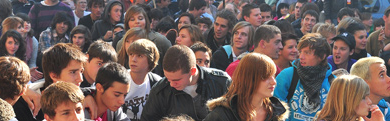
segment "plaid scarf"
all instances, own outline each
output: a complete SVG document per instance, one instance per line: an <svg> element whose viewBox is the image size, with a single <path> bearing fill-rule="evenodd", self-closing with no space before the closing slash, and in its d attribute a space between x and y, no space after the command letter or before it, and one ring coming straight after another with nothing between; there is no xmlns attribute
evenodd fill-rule
<svg viewBox="0 0 390 121"><path fill-rule="evenodd" d="M301 66L300 64L300 60L298 60L293 64L296 65L297 65L297 71L300 78L300 81L302 85L305 92L309 98L309 102L316 103L314 104L319 104L321 100L320 99L320 90L322 86L322 84L325 78L327 70L329 69L329 66L327 64L326 66L319 64L321 65L313 66Z"/></svg>

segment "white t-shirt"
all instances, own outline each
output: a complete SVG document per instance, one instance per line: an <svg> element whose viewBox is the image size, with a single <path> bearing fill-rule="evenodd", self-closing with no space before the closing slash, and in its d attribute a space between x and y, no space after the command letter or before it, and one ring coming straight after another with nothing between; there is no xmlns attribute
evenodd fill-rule
<svg viewBox="0 0 390 121"><path fill-rule="evenodd" d="M79 19L75 13L75 10L73 10L73 12L75 20L75 26L77 26L80 18ZM86 11L84 11L84 15L82 16L86 16L90 14L92 12Z"/></svg>
<svg viewBox="0 0 390 121"><path fill-rule="evenodd" d="M131 82L129 91L126 97L125 98L125 104L123 105L127 106L122 108L126 108L126 107L128 108L124 110L124 113L126 113L128 118L132 120L134 119L138 119L138 121L141 117L142 110L144 105L145 105L151 89L151 85L148 77L147 74L143 83L139 85L135 83L134 82L131 77ZM133 114L136 113L136 116ZM130 69L128 72L130 73Z"/></svg>
<svg viewBox="0 0 390 121"><path fill-rule="evenodd" d="M193 84L195 85L191 85L184 88L183 91L189 94L189 96L190 94L192 98L193 98L199 94L196 93L197 85L198 84Z"/></svg>

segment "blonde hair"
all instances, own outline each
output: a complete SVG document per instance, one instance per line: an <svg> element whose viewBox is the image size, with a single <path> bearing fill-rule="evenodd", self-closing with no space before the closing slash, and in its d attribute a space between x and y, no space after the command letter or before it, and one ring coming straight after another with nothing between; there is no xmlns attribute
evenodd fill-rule
<svg viewBox="0 0 390 121"><path fill-rule="evenodd" d="M260 88L260 83L268 78L272 76L276 73L276 68L275 64L271 58L263 54L257 53L250 53L243 57L238 65L236 70L233 75L232 79L232 83L229 88L229 91L224 95L228 100L229 103L236 94L238 97L237 104L237 108L239 116L241 120L246 121L251 120L256 114L254 107L251 103L251 100L257 95L254 95L256 91ZM263 99L263 103L266 109L268 114L272 114L272 107L269 98Z"/></svg>
<svg viewBox="0 0 390 121"><path fill-rule="evenodd" d="M4 33L11 29L15 29L16 30L15 28L17 28L18 24L21 24L22 27L24 25L23 21L24 22L20 17L12 16L11 17L7 17L2 23L2 32ZM20 34L22 34L21 32Z"/></svg>
<svg viewBox="0 0 390 121"><path fill-rule="evenodd" d="M251 46L252 48L253 42L255 29L254 28L249 22L245 21L240 21L242 22L238 22L234 27L232 33L231 44L233 47L234 43L233 41L234 37L234 33L238 31L240 29L245 27L249 27L248 38L248 45L247 49L249 49Z"/></svg>
<svg viewBox="0 0 390 121"><path fill-rule="evenodd" d="M345 75L338 77L333 81L325 103L324 107L321 111L317 113L317 120L336 121L345 121L350 120L356 117L357 116L355 110L359 105L362 100L367 96L369 95L370 91L369 87L365 81L361 78L357 76L351 75ZM364 120L360 117L357 118L361 121L363 121Z"/></svg>
<svg viewBox="0 0 390 121"><path fill-rule="evenodd" d="M319 25L315 33L320 33L322 36L326 38L330 36L330 34L336 35L336 29L335 25L327 23Z"/></svg>
<svg viewBox="0 0 390 121"><path fill-rule="evenodd" d="M351 75L355 75L360 77L361 78L365 80L369 80L371 78L370 71L370 67L372 64L376 64L376 63L380 64L384 64L385 63L384 60L378 57L365 57L360 59L355 63L352 66L350 71Z"/></svg>

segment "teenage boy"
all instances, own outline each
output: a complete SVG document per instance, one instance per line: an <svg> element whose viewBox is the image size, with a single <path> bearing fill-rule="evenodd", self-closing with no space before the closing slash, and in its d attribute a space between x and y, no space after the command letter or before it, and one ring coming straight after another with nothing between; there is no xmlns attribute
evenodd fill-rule
<svg viewBox="0 0 390 121"><path fill-rule="evenodd" d="M148 98L150 91L152 87L157 81L161 80L160 76L151 72L157 65L159 58L159 54L158 50L156 46L152 41L145 39L139 39L132 43L127 50L129 58L129 65L132 70L129 70L131 78L130 79L130 90L125 98L125 103L122 107L130 120L140 120L141 116L142 110Z"/></svg>
<svg viewBox="0 0 390 121"><path fill-rule="evenodd" d="M259 6L253 3L249 4L248 4L244 6L243 5L242 12L242 20L244 20L248 22L255 28L260 27L258 26L262 25L262 19L261 12Z"/></svg>
<svg viewBox="0 0 390 121"><path fill-rule="evenodd" d="M92 27L94 23L98 20L100 20L102 14L105 6L104 0L88 0L88 4L87 5L89 9L91 12L92 13L86 16L82 17L81 17L78 23L78 25L83 25L87 27L91 31L92 31Z"/></svg>
<svg viewBox="0 0 390 121"><path fill-rule="evenodd" d="M213 28L212 27L208 33L207 31L205 36L206 40L206 43L209 48L212 49L212 53L214 53L218 48L224 46L222 45L226 45L230 44L230 39L231 35L230 35L233 28L237 21L236 18L232 12L228 10L224 9L224 10L219 11L216 18L214 23Z"/></svg>
<svg viewBox="0 0 390 121"><path fill-rule="evenodd" d="M295 32L298 38L300 38L304 36L305 34L310 33L311 33L313 27L318 21L318 17L319 17L317 12L313 10L309 10L305 12L302 17L301 22L301 28L297 28L296 27Z"/></svg>
<svg viewBox="0 0 390 121"><path fill-rule="evenodd" d="M26 64L26 63L19 59L15 57L11 57L3 56L4 57L0 57L0 84L0 102L4 102L1 104L2 106L0 109L0 120L7 120L14 119L15 115L15 113L12 107L19 98L19 97L25 93L27 87L26 85L29 81L31 76L30 75L29 67ZM4 114L8 114L8 117L4 115ZM6 107L11 107L7 109Z"/></svg>
<svg viewBox="0 0 390 121"><path fill-rule="evenodd" d="M359 59L356 63L352 65L351 71L351 75L355 75L360 77L365 80L365 82L369 85L370 89L370 92L369 97L371 100L373 105L377 105L380 109L384 116L386 121L390 120L389 103L384 100L383 98L388 97L390 97L390 78L387 74L387 71L384 60L378 57L367 57L365 58Z"/></svg>
<svg viewBox="0 0 390 121"><path fill-rule="evenodd" d="M115 62L109 62L99 69L96 79L96 90L92 95L97 105L97 115L98 119L94 119L97 120L110 121L114 120L116 121L129 120L126 115L123 111L121 107L125 102L125 95L129 92L130 84L130 75L127 71L126 68ZM90 115L88 111L84 111L86 119L91 119Z"/></svg>
<svg viewBox="0 0 390 121"><path fill-rule="evenodd" d="M163 62L163 69L166 77L156 83L150 92L149 96L141 116L141 120L148 121L154 121L161 120L163 117L184 114L188 115L196 120L203 120L208 113L205 104L207 100L219 97L226 93L231 81L230 77L224 72L219 70L200 67L196 65L196 61L195 56L191 49L182 45L175 45L168 49Z"/></svg>
<svg viewBox="0 0 390 121"><path fill-rule="evenodd" d="M51 84L59 81L70 82L79 85L82 81L83 64L86 60L85 56L78 47L70 43L59 43L49 48L44 52L42 61L44 77L44 81L39 81L31 84L29 88L38 93L41 94L42 91ZM34 120L38 119L43 120L43 115L38 114L36 119L33 117L29 108L24 100L18 100L14 107L16 114L17 120Z"/></svg>
<svg viewBox="0 0 390 121"><path fill-rule="evenodd" d="M83 76L83 81L80 85L80 87L89 87L95 83L97 74L100 67L102 67L105 63L110 62L117 62L117 54L115 50L109 43L99 40L94 42L90 45L90 46L87 52L86 56L88 59L84 65L85 71L84 69Z"/></svg>
<svg viewBox="0 0 390 121"><path fill-rule="evenodd" d="M52 84L46 88L43 92L41 99L42 110L44 114L45 119L48 121L84 121L84 117L83 104L84 96L79 87L71 83L65 82L58 82Z"/></svg>

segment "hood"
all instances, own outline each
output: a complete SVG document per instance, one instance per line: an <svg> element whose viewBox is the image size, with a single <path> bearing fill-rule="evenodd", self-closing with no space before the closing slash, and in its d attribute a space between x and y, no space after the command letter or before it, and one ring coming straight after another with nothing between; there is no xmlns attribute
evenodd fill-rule
<svg viewBox="0 0 390 121"><path fill-rule="evenodd" d="M121 17L120 21L114 24L115 25L118 23L123 23L124 11L125 9L122 3L118 1L114 0L112 0L108 2L104 9L102 16L102 20L106 22L110 23L110 16L109 14L114 4L118 3L120 4L122 8L121 13Z"/></svg>
<svg viewBox="0 0 390 121"><path fill-rule="evenodd" d="M290 111L287 103L283 102L278 99L274 97L270 97L270 101L271 101L274 112L273 113L274 116L276 115L276 117L275 117L271 117L271 120L283 120L288 119ZM234 96L230 102L228 100L226 97L223 96L212 100L209 100L206 105L207 105L210 111L214 110L216 107L220 106L225 107L233 111L237 116L235 117L240 117L238 116L237 107L235 103L236 101L237 103L237 96Z"/></svg>

